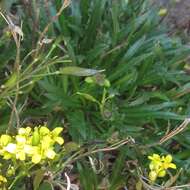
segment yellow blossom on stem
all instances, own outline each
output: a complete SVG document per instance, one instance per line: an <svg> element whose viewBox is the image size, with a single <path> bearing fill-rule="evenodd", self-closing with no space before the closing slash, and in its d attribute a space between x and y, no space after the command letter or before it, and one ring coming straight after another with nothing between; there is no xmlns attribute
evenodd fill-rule
<svg viewBox="0 0 190 190"><path fill-rule="evenodd" d="M167 169L172 168L172 169L176 169L177 168L175 164L173 163L172 162L172 156L170 155L160 157L160 155L156 154L151 155L153 156L148 156L148 159L152 161L150 162L149 167L150 170L149 174L149 178L153 183L158 177L162 178L160 177L165 177L167 173Z"/></svg>
<svg viewBox="0 0 190 190"><path fill-rule="evenodd" d="M16 136L12 137L8 135L1 135L0 140L0 156L1 156L6 160L10 159L24 161L31 161L35 164L37 164L43 161L45 161L49 159L51 160L55 158L57 154L54 149L55 149L55 144L63 145L64 141L64 140L60 135L63 129L64 128L58 127L56 128L51 131L45 126L38 126L40 127L35 127L33 131L30 127L23 128L19 128L18 133Z"/></svg>
<svg viewBox="0 0 190 190"><path fill-rule="evenodd" d="M176 165L173 163L172 162L172 156L171 155L167 155L165 158L164 156L162 157L163 167L164 169L173 168L171 169L176 169Z"/></svg>

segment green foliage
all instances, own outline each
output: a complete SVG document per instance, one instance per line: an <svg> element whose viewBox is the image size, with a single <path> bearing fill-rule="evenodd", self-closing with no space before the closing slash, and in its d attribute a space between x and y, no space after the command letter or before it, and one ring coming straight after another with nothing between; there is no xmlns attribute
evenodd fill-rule
<svg viewBox="0 0 190 190"><path fill-rule="evenodd" d="M50 76L39 83L39 86L32 95L42 106L39 112L52 113L53 109L58 108L58 113L70 124L69 129L74 140L81 141L78 136L79 130L82 134L82 140L90 140L92 135L88 135L89 129L93 127L93 138L100 138L110 131L118 130L122 132L132 130L130 126L135 126L142 130L143 125L148 123L156 128L160 125L160 129L166 125L169 120L182 120L188 116L187 108L188 102L186 96L188 89L183 89L183 85L187 85L190 78L182 68L186 65L185 60L190 50L188 46L182 45L179 40L170 38L159 29L159 21L156 10L148 10L147 1L142 1L140 4L135 1L123 1L119 4L114 1L101 1L97 0L92 2L84 1L72 1L70 7L66 9L55 24L54 28L60 40L58 47L55 51L62 53L67 52L72 61L71 65L87 68L95 68L106 71L104 73L112 85L109 89L109 93L117 95L113 99L107 102L105 106L105 114L109 115L106 119L99 111L97 101L101 99L103 90L101 86L87 83L81 78L62 76ZM41 98L36 97L40 89L46 89ZM80 113L76 123L71 115L75 115L77 111ZM51 7L55 9L61 6L61 1L56 1L56 7ZM65 49L61 48L63 43ZM57 71L55 66L53 72Z"/></svg>
<svg viewBox="0 0 190 190"><path fill-rule="evenodd" d="M160 25L161 19L158 14L158 10L150 5L148 0L121 0L117 1L113 0L89 0L71 1L70 5L63 10L60 15L55 15L63 4L63 0L54 0L44 3L35 0L25 4L21 3L18 14L23 20L22 30L25 36L20 48L16 48L10 34L9 30L2 32L0 39L1 60L0 69L0 118L0 130L5 131L7 126L15 128L26 125L40 124L44 122L52 129L59 125L64 125L66 137L83 146L94 141L101 141L106 144L129 137L135 140L135 147L122 149L115 164L111 169L113 173L110 177L110 188L114 190L125 185L123 178L118 178L124 167L125 159L138 160L138 165L144 167L146 161L140 158L150 152L158 151L160 153L178 153L172 157L180 163L189 157L189 129L183 136L178 135L162 146L147 148L143 145L151 145L159 141L171 126L173 127L189 117L189 101L190 79L187 59L190 52L189 46L181 43L180 39L170 37ZM100 181L90 168L83 163L77 163L77 169L80 174L80 180L84 189L96 189ZM135 173L125 174L124 177L135 184L138 174L136 167ZM43 30L48 23L50 24L45 36L41 36ZM15 66L19 51L19 70ZM0 23L1 29L6 28L2 18ZM180 146L176 148L173 143ZM16 106L14 103L16 98Z"/></svg>

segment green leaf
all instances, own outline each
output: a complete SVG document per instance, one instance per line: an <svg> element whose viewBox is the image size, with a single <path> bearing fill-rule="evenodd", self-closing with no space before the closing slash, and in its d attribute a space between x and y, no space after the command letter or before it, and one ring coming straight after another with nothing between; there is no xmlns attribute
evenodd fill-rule
<svg viewBox="0 0 190 190"><path fill-rule="evenodd" d="M16 84L18 79L18 75L15 73L13 73L9 78L8 80L4 85L5 88L12 88L12 87L16 86Z"/></svg>
<svg viewBox="0 0 190 190"><path fill-rule="evenodd" d="M91 139L93 136L93 132L89 126L89 124L86 120L84 113L80 110L77 110L73 112L69 112L67 118L70 124L69 131L69 133L72 137L73 141L77 142L78 143L82 144L89 139Z"/></svg>
<svg viewBox="0 0 190 190"><path fill-rule="evenodd" d="M40 186L38 190L53 190L54 189L52 185L53 184L47 183L49 182L45 182L41 185Z"/></svg>
<svg viewBox="0 0 190 190"><path fill-rule="evenodd" d="M124 149L121 149L120 153L117 158L117 159L114 164L113 167L113 171L111 175L111 185L110 190L120 189L118 188L121 187L124 185L124 179L121 175L121 172L124 166L125 161L126 157L126 149L122 148Z"/></svg>
<svg viewBox="0 0 190 190"><path fill-rule="evenodd" d="M33 182L34 190L38 190L38 189L40 185L40 184L42 181L44 177L45 170L40 169L41 170L37 170L35 173L34 181Z"/></svg>
<svg viewBox="0 0 190 190"><path fill-rule="evenodd" d="M82 93L78 92L76 93L81 96L90 101L95 102L98 104L99 104L99 101L94 98L93 96L86 93Z"/></svg>
<svg viewBox="0 0 190 190"><path fill-rule="evenodd" d="M71 152L79 150L79 146L80 147L77 143L73 142L69 142L64 145L64 146L66 153L71 153Z"/></svg>
<svg viewBox="0 0 190 190"><path fill-rule="evenodd" d="M69 66L67 67L61 68L60 71L61 74L69 75L80 76L91 76L104 71L105 70L98 70L92 69L82 68L74 66Z"/></svg>

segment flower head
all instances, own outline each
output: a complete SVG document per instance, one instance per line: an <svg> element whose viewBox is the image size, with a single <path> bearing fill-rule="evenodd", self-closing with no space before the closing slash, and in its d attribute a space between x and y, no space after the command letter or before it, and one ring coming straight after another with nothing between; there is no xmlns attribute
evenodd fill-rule
<svg viewBox="0 0 190 190"><path fill-rule="evenodd" d="M148 159L152 161L150 162L149 167L150 170L149 175L149 179L154 182L158 177L165 177L167 173L166 174L167 169L172 168L172 169L176 169L176 165L173 163L172 162L172 156L170 155L160 157L160 155L156 154L151 155L153 156L148 156Z"/></svg>
<svg viewBox="0 0 190 190"><path fill-rule="evenodd" d="M33 131L30 127L24 128L20 128L17 135L13 137L11 137L8 135L2 135L0 138L0 155L4 157L2 158L7 160L11 159L23 161L31 160L34 164L37 164L43 161L50 160L54 159L56 155L55 148L55 144L63 145L64 141L63 139L60 135L63 129L64 128L58 127L51 131L45 126L41 126L39 127L35 127Z"/></svg>

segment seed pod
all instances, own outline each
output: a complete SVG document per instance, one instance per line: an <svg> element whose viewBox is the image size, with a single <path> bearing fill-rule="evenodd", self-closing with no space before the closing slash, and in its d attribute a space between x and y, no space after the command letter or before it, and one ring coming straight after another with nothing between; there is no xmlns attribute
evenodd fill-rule
<svg viewBox="0 0 190 190"><path fill-rule="evenodd" d="M40 137L39 133L38 128L35 128L33 133L32 142L33 147L34 146L38 145L40 141Z"/></svg>

